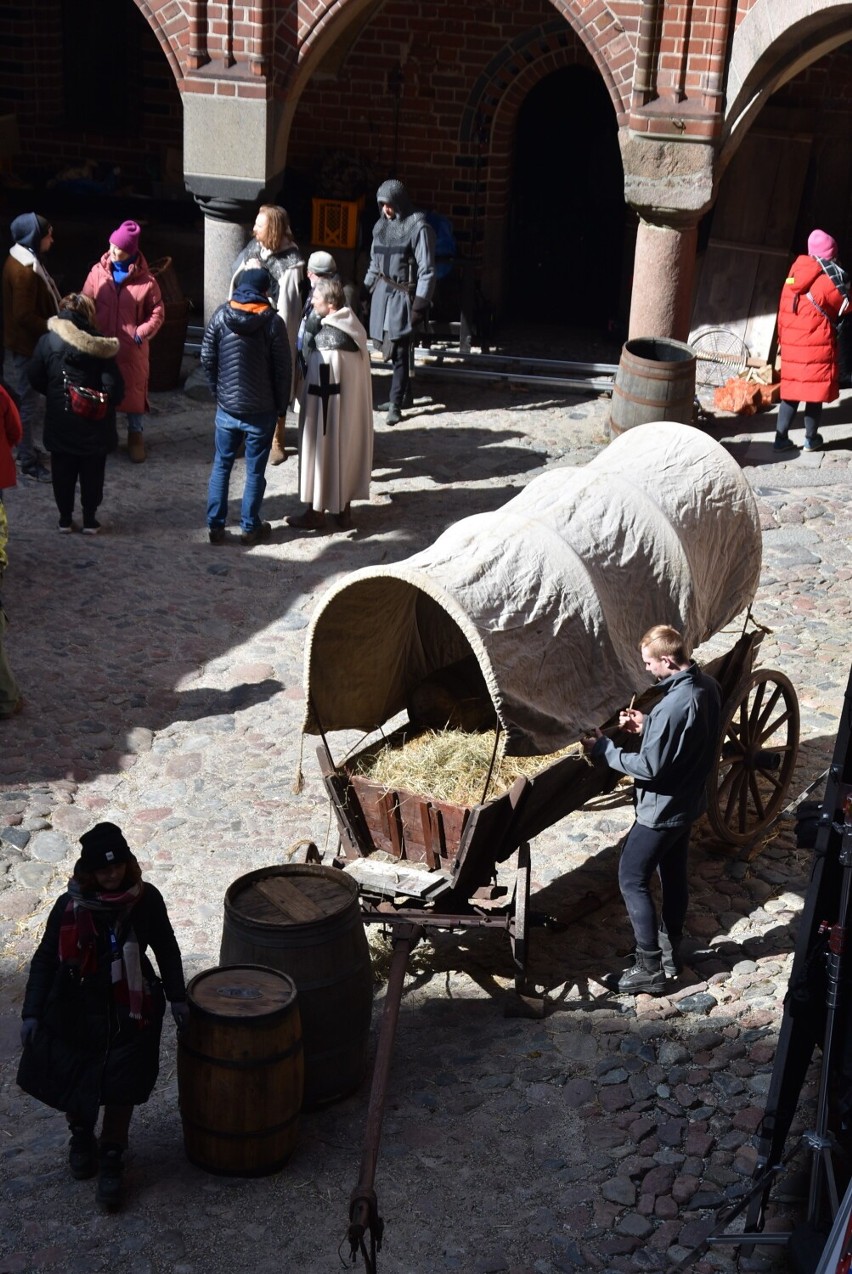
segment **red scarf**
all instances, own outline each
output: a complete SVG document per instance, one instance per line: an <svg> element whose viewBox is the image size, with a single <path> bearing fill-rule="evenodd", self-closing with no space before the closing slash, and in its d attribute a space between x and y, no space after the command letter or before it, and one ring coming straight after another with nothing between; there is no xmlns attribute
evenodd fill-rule
<svg viewBox="0 0 852 1274"><path fill-rule="evenodd" d="M144 887L141 881L126 890L116 893L83 894L78 883L72 879L68 885L69 899L60 921L58 952L60 961L77 966L83 978L98 972L98 934L95 922L95 914L107 916L107 931L110 948L110 968L113 997L116 1003L129 1006L130 1017L144 1025L150 1018L151 998L142 976L139 944L130 921L131 912L141 896Z"/></svg>

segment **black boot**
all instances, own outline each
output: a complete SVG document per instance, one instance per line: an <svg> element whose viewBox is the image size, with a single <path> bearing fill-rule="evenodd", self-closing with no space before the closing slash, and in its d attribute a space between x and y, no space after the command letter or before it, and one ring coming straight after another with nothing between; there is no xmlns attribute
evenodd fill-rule
<svg viewBox="0 0 852 1274"><path fill-rule="evenodd" d="M88 1179L94 1176L97 1170L97 1144L92 1127L71 1123L69 1127L71 1134L69 1145L69 1166L72 1176L79 1180Z"/></svg>
<svg viewBox="0 0 852 1274"><path fill-rule="evenodd" d="M635 954L635 963L624 972L619 979L617 986L619 993L644 993L654 995L662 994L665 989L666 976L662 968L660 948L647 952L637 947Z"/></svg>
<svg viewBox="0 0 852 1274"><path fill-rule="evenodd" d="M661 952L661 961L664 974L667 978L672 979L679 977L683 970L683 962L680 956L681 936L672 937L662 928L658 933L658 941Z"/></svg>
<svg viewBox="0 0 852 1274"><path fill-rule="evenodd" d="M116 1145L101 1144L100 1171L97 1189L97 1198L99 1203L109 1211L115 1211L120 1207L122 1192L122 1181L123 1165L122 1161L123 1149Z"/></svg>

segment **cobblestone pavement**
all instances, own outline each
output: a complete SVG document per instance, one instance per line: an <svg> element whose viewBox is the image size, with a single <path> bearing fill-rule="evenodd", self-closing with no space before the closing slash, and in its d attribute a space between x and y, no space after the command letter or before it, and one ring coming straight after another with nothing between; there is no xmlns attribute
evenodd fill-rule
<svg viewBox="0 0 852 1274"><path fill-rule="evenodd" d="M0 725L0 935L3 971L0 1022L0 1274L47 1270L119 1274L333 1272L357 1175L367 1092L303 1118L298 1149L285 1171L255 1181L211 1176L185 1162L177 1106L174 1037L167 1026L158 1090L133 1120L125 1208L114 1217L97 1213L92 1182L71 1181L66 1169L64 1119L22 1095L14 1083L20 1003L27 964L50 902L68 878L79 834L100 818L118 821L169 905L190 975L217 964L225 888L241 873L282 860L293 842L309 836L328 854L337 842L311 750L306 750L304 791L291 791L299 753L304 629L323 590L354 568L398 559L424 546L459 516L496 507L544 468L587 463L606 443L606 403L496 386L460 387L422 379L416 409L393 431L378 421L373 500L355 508L354 531L300 536L282 523L296 507L294 460L270 472L264 512L275 524L272 541L252 550L207 544L203 514L211 444L211 410L177 393L156 395L148 463L131 467L123 450L108 463L102 536L58 536L50 487L27 482L6 496L12 536L4 599L10 619L9 654L26 697L25 714ZM561 933L535 932L530 973L550 1003L541 1021L517 1015L508 943L494 934L436 937L412 955L401 1012L376 1185L386 1230L382 1274L668 1270L702 1238L718 1203L749 1178L810 861L784 821L757 854L721 848L704 827L696 834L687 972L669 997L613 998L599 980L631 946L615 883L616 845L631 821L627 792L620 788L539 836L533 846L533 906L555 914L591 889L605 904ZM754 614L768 629L759 661L792 677L802 708L802 745L791 797L815 779L829 762L848 675L852 584L848 505L852 481L852 399L825 412L824 452L775 457L771 416L714 424L754 484L765 533L764 569ZM731 1248L713 1249L694 1264L695 1271L783 1269L783 1256L764 1246L739 1262ZM374 938L379 1014L388 964L387 948ZM803 1095L795 1126L807 1127L812 1082Z"/></svg>

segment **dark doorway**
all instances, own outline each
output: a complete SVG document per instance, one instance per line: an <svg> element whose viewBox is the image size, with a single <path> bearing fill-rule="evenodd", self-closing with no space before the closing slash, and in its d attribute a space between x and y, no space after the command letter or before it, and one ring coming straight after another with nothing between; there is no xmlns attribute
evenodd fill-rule
<svg viewBox="0 0 852 1274"><path fill-rule="evenodd" d="M577 65L552 73L531 90L518 113L508 231L505 317L511 321L543 322L608 332L617 326L622 306L622 268L625 215L623 176L615 113L598 71Z"/></svg>

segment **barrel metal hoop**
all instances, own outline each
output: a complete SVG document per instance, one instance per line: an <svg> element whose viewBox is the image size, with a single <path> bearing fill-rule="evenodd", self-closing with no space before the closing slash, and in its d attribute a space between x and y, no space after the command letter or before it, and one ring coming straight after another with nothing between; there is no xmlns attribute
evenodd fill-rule
<svg viewBox="0 0 852 1274"><path fill-rule="evenodd" d="M180 1051L190 1056L219 1068L249 1071L299 1055L303 1050L303 1043L300 1037L285 1051L261 1057L249 1059L227 1059L212 1057L207 1053L201 1052L182 1040L179 1044Z"/></svg>
<svg viewBox="0 0 852 1274"><path fill-rule="evenodd" d="M212 1128L189 1118L181 1111L181 1118L184 1125L209 1136L228 1141L238 1141L242 1143L248 1141L266 1139L281 1133L294 1125L299 1117L300 1112L298 1108L290 1118L283 1122L270 1127L251 1132L231 1132Z"/></svg>

